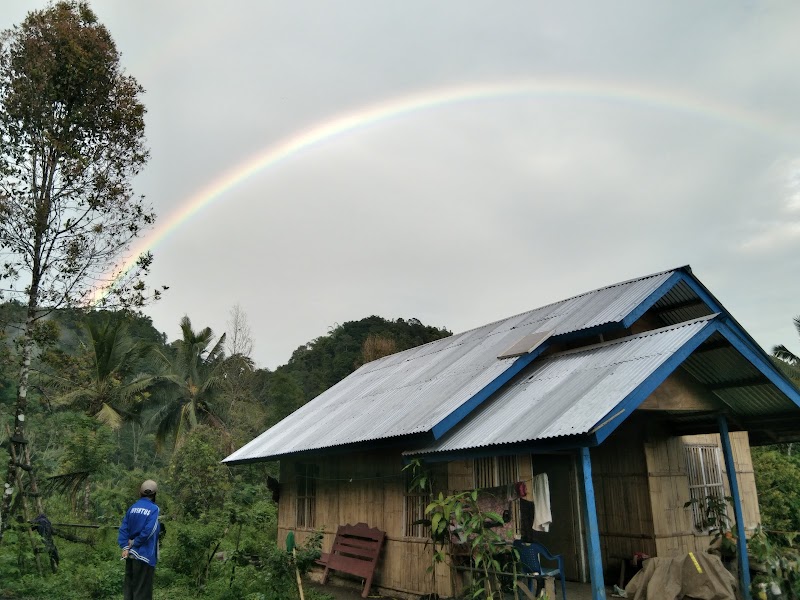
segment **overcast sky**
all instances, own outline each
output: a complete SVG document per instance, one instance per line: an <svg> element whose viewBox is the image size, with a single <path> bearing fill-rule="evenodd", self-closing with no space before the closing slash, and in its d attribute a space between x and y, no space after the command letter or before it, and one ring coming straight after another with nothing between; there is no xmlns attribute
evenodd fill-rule
<svg viewBox="0 0 800 600"><path fill-rule="evenodd" d="M335 324L376 314L388 318L413 318L458 332L608 284L687 264L765 349L781 342L800 352L792 318L800 312L800 5L797 1L537 2L292 1L96 0L90 4L118 43L124 69L143 85L151 159L134 186L151 201L160 219L150 238L155 259L150 283L171 286L162 301L146 310L159 330L176 339L181 316L223 333L233 304L240 304L250 319L257 365L272 368L287 361L295 347L326 333ZM289 143L289 151L214 195L202 195L245 164ZM46 2L7 0L0 5L0 28L9 27ZM206 204L173 227L170 222L198 197Z"/></svg>

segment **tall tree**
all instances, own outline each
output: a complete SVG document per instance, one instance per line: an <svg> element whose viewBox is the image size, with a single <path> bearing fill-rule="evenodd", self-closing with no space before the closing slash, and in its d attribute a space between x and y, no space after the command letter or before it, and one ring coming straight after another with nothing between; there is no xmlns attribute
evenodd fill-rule
<svg viewBox="0 0 800 600"><path fill-rule="evenodd" d="M229 313L229 319L227 323L227 342L226 346L228 355L232 356L238 355L250 359L254 344L248 318L246 313L238 303L232 307Z"/></svg>
<svg viewBox="0 0 800 600"><path fill-rule="evenodd" d="M158 350L154 351L161 364L161 371L158 377L161 383L159 393L155 395L160 407L154 417L157 426L156 435L160 443L171 434L176 442L202 422L220 428L223 424L218 408L215 404L217 393L224 381L223 377L225 333L214 343L215 335L209 327L195 332L188 316L184 316L180 323L182 337L173 343L172 352Z"/></svg>
<svg viewBox="0 0 800 600"><path fill-rule="evenodd" d="M131 181L147 161L148 153L144 143L144 107L139 98L142 88L121 70L118 52L109 33L84 2L59 2L28 15L22 24L3 33L0 62L0 249L5 253L0 275L7 288L20 278L27 307L26 321L21 338L21 355L11 449L17 460L10 460L0 511L0 540L6 523L20 466L30 474L29 465L21 462L26 445L25 430L29 374L35 322L54 307L88 303L99 286L112 283L109 274L114 272L130 243L155 217L142 198L134 197ZM140 305L146 298L141 278L153 258L148 254L140 257L137 268L108 294L124 305Z"/></svg>

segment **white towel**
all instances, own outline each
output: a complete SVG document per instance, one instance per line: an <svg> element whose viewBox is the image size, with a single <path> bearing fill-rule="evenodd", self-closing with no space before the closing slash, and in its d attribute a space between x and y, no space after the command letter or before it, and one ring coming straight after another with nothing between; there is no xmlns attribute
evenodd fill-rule
<svg viewBox="0 0 800 600"><path fill-rule="evenodd" d="M539 531L548 532L552 519L550 507L550 502L549 481L546 472L533 477L533 492L534 508L533 531Z"/></svg>

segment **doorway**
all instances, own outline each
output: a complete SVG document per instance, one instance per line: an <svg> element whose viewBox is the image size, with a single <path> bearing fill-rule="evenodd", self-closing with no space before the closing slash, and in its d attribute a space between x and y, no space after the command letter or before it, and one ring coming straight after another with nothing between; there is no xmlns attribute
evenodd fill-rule
<svg viewBox="0 0 800 600"><path fill-rule="evenodd" d="M554 554L561 554L564 561L565 579L586 582L586 560L583 543L582 526L583 521L582 517L578 481L578 471L574 455L558 454L538 454L531 456L533 474L547 473L549 483L552 522L548 532L534 531L534 539L542 543Z"/></svg>

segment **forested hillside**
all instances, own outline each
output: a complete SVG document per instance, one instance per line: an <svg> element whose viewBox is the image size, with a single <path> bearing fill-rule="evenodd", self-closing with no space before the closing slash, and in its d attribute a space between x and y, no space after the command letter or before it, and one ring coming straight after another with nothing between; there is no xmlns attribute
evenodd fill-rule
<svg viewBox="0 0 800 600"><path fill-rule="evenodd" d="M374 316L333 326L329 332L297 348L287 363L272 371L256 368L247 354L230 353L232 332L217 336L183 318L180 339L167 340L145 316L129 312L57 310L38 323L36 336L38 350L33 357L27 421L33 470L42 492L43 507L54 528L61 566L52 574L44 544L37 536L29 539L24 522L13 525L0 549L0 597L50 597L48 590L73 589L65 598L106 598L118 593L122 573L117 556L115 528L144 478L155 478L160 484L159 501L168 532L157 578L157 597L187 598L201 592L215 598L244 596L248 589L275 589L271 598L292 597L277 578L268 583L259 565L267 561L276 569L286 568L284 557L275 550L275 507L265 483L268 475L277 473L275 464L228 469L218 462L227 454L368 361L449 335L449 331L423 325L415 319L389 320ZM26 309L18 303L0 304L0 416L6 424L13 418L19 331ZM27 512L19 500L12 514L30 519L37 513L33 499L17 495L28 502ZM210 555L239 555L239 561L209 561ZM0 434L5 447L9 433L4 429Z"/></svg>

